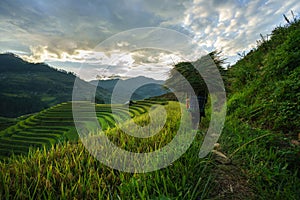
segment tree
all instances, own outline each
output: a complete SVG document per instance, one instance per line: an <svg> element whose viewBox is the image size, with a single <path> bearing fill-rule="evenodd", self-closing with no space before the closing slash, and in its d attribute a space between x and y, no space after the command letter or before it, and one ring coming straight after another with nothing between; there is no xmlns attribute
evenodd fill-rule
<svg viewBox="0 0 300 200"><path fill-rule="evenodd" d="M205 80L210 80L210 77L202 77L203 74L204 76L216 73L214 70L218 70L222 77L225 77L226 72L222 66L225 62L226 59L220 57L221 52L214 51L203 57L194 62L182 62L175 64L173 69L171 69L169 77L166 81L165 85L170 88L172 88L178 92L191 93L189 85L191 86L196 95L207 96L208 90ZM213 83L213 80L210 81ZM217 66L217 68L213 66Z"/></svg>

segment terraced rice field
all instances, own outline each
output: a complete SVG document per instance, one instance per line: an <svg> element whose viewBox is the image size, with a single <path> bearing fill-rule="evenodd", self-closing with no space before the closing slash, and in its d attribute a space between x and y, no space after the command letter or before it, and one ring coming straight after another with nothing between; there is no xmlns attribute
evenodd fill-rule
<svg viewBox="0 0 300 200"><path fill-rule="evenodd" d="M62 103L48 109L42 111L24 120L20 121L16 124L5 129L0 132L0 159L7 157L13 154L26 154L30 148L40 148L44 146L49 146L67 140L77 140L78 137L73 120L72 107L71 101L66 103ZM129 107L129 113L125 106L123 105L95 104L95 109L97 118L103 130L114 127L116 125L112 111L112 105L118 112L118 117L124 117L129 114L132 119L133 118L139 115L146 113L153 104L159 104L164 105L168 102L161 102L144 100L135 102L132 106ZM88 120L87 116L84 120Z"/></svg>

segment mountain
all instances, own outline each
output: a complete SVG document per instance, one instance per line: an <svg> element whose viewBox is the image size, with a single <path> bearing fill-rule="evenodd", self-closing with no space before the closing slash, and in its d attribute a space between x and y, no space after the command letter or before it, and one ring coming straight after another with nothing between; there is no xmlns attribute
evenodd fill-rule
<svg viewBox="0 0 300 200"><path fill-rule="evenodd" d="M0 116L7 117L15 117L29 113L33 113L57 104L63 102L72 100L72 94L74 82L76 78L74 74L60 70L55 69L43 63L30 63L25 61L13 54L8 53L6 54L0 54ZM99 103L103 103L107 97L106 96L110 93L99 87L96 93L96 101ZM81 88L89 88L88 91L93 91L94 86L82 80L78 79Z"/></svg>
<svg viewBox="0 0 300 200"><path fill-rule="evenodd" d="M110 92L111 94L114 90L116 85L118 85L118 93L115 95L118 97L117 102L119 103L123 103L129 99L124 98L127 94L131 94L133 95L129 98L132 100L140 100L156 96L159 96L167 93L170 91L163 87L164 81L160 80L157 80L150 78L142 76L137 77L124 80L120 79L100 80L94 80L89 82L93 85L98 86L98 88L102 88ZM140 85L142 85L141 87L135 88ZM109 103L111 102L107 102L105 103Z"/></svg>

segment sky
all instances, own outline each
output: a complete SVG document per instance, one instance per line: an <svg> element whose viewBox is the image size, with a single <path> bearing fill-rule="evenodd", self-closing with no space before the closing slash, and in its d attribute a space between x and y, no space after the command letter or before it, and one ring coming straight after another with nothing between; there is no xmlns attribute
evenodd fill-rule
<svg viewBox="0 0 300 200"><path fill-rule="evenodd" d="M31 0L0 0L0 53L13 52L29 62L44 62L56 68L74 72L84 79L91 80L97 77L104 79L115 77L131 77L142 75L158 79L166 79L173 64L181 61L195 59L203 54L215 50L222 51L222 55L227 59L228 64L234 64L239 58L238 53L247 52L255 47L256 41L260 39L260 34L266 36L277 26L286 24L282 14L286 14L288 18L292 18L291 9L297 17L300 11L300 5L298 0L192 0L183 1L177 0L101 0L97 1L89 0L53 0L49 1ZM197 49L192 57L187 58L188 52L182 53L189 47ZM186 36L192 44L187 46ZM153 34L153 30L160 30ZM179 51L175 51L176 47Z"/></svg>

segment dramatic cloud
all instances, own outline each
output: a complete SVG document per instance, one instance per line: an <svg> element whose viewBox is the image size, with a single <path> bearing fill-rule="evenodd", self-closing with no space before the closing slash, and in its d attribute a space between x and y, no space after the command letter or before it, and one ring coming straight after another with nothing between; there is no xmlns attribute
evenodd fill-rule
<svg viewBox="0 0 300 200"><path fill-rule="evenodd" d="M10 51L18 54L25 59L32 62L46 62L56 67L77 72L85 64L88 69L92 69L92 75L81 75L85 78L98 75L103 76L130 76L144 74L159 78L166 78L168 71L173 63L180 60L180 56L174 52L167 52L141 49L126 53L126 48L132 49L132 36L131 41L124 40L116 42L114 47L109 47L109 50L98 46L108 38L121 32L136 28L151 27L158 27L172 29L188 36L204 51L208 52L216 49L223 51L223 55L228 58L229 62L234 63L237 59L237 53L250 50L260 38L260 34L266 35L277 26L285 23L282 14L286 14L291 17L290 13L292 9L297 15L300 10L300 5L297 0L282 1L278 0L188 0L184 1L164 0L141 1L137 0L112 0L92 1L80 0L76 1L66 0L39 1L35 0L0 0L0 52ZM168 45L167 40L169 36L160 34L154 42ZM136 35L136 40L141 40L148 35ZM180 41L174 40L174 44L178 44L179 49Z"/></svg>
<svg viewBox="0 0 300 200"><path fill-rule="evenodd" d="M294 1L288 1L284 2L280 1L255 0L247 1L234 1L214 0L210 1L198 0L194 0L187 9L185 13L184 25L194 36L203 47L210 50L217 49L222 50L227 57L234 56L239 52L253 48L257 39L259 39L260 34L264 35L269 33L277 26L284 23L282 15L288 13L292 10L296 11L300 11L300 5Z"/></svg>

